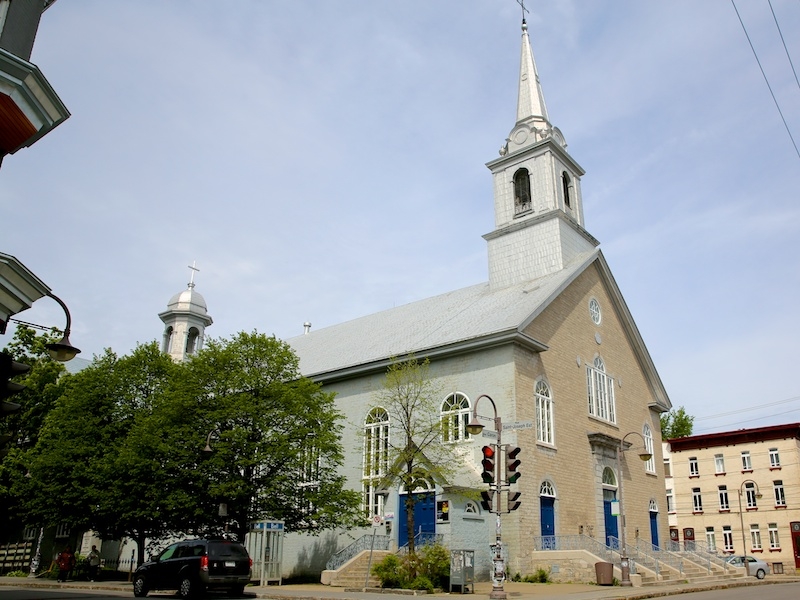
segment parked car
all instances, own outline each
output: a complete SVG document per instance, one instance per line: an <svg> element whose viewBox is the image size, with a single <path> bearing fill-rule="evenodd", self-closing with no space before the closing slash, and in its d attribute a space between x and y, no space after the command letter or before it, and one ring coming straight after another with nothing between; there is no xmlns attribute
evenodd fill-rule
<svg viewBox="0 0 800 600"><path fill-rule="evenodd" d="M769 567L767 563L752 556L737 556L735 555L728 558L725 562L737 567L745 567L749 575L757 577L759 579L763 579L769 571Z"/></svg>
<svg viewBox="0 0 800 600"><path fill-rule="evenodd" d="M177 590L180 597L185 599L202 596L207 589L228 589L232 594L241 595L245 587L249 583L252 562L244 546L240 543L227 540L192 539L177 542L170 545L153 560L144 563L137 568L133 577L133 591L135 597L143 597L153 590Z"/></svg>

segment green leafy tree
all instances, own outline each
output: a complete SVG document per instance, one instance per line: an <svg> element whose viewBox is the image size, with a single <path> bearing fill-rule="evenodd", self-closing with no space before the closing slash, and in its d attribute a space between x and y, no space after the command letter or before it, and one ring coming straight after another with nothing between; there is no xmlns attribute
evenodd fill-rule
<svg viewBox="0 0 800 600"><path fill-rule="evenodd" d="M660 415L660 420L662 439L671 439L690 436L693 430L694 417L687 414L683 406L679 408L671 410Z"/></svg>
<svg viewBox="0 0 800 600"><path fill-rule="evenodd" d="M201 467L208 479L208 492L205 511L209 522L219 521L215 514L218 504L226 504L228 513L227 524L243 537L250 521L267 518L284 520L287 531L300 530L312 533L335 527L354 525L360 518L358 493L345 488L345 478L338 474L343 458L340 438L342 416L334 409L334 395L323 392L320 386L300 375L297 357L285 342L263 334L242 332L226 340L211 340L206 347L187 363L180 396L192 400L197 414L202 416L202 426L197 430L205 439L195 441L204 444L208 439L212 451Z"/></svg>
<svg viewBox="0 0 800 600"><path fill-rule="evenodd" d="M419 361L412 356L403 360L394 360L388 369L383 388L375 394L375 403L387 411L392 432L387 455L387 471L381 486L387 487L398 483L408 492L405 496L409 555L415 555L414 526L414 503L422 498L414 490L429 489L435 483L445 484L451 480L463 459L454 449L454 445L442 443L441 405L443 389L429 377L429 360Z"/></svg>

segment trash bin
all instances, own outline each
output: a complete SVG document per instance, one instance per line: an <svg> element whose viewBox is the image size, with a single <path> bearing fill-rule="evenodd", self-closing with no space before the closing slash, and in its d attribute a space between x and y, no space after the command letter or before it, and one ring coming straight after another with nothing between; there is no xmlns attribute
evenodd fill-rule
<svg viewBox="0 0 800 600"><path fill-rule="evenodd" d="M603 562L596 562L595 566L597 582L598 585L613 585L613 563Z"/></svg>

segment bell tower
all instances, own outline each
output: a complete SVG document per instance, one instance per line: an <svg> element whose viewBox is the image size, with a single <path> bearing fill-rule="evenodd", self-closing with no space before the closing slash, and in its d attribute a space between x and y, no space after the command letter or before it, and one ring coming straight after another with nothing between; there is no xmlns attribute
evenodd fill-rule
<svg viewBox="0 0 800 600"><path fill-rule="evenodd" d="M205 328L214 323L211 317L207 312L207 305L202 295L195 290L194 278L195 272L199 271L194 264L190 266L191 276L187 289L174 295L168 303L167 309L158 315L165 327L163 335L162 352L170 355L174 361L179 362L183 361L201 349L205 335Z"/></svg>
<svg viewBox="0 0 800 600"><path fill-rule="evenodd" d="M495 211L495 230L483 236L488 242L489 268L489 283L492 288L501 288L541 277L562 269L578 256L595 248L600 243L584 229L580 179L585 172L567 151L567 144L561 131L550 123L529 38L527 23L522 19L522 41L516 123L499 151L500 157L486 164L492 173Z"/></svg>

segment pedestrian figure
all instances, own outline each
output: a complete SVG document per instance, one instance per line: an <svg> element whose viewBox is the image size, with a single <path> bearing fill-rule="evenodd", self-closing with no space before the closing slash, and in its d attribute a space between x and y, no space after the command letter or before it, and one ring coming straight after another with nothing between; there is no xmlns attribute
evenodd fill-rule
<svg viewBox="0 0 800 600"><path fill-rule="evenodd" d="M67 545L61 553L57 556L56 560L59 570L58 582L66 582L71 571L75 567L76 560L70 545Z"/></svg>
<svg viewBox="0 0 800 600"><path fill-rule="evenodd" d="M93 582L97 577L99 567L101 563L100 554L96 547L96 545L92 545L92 548L87 558L88 562L89 580Z"/></svg>

